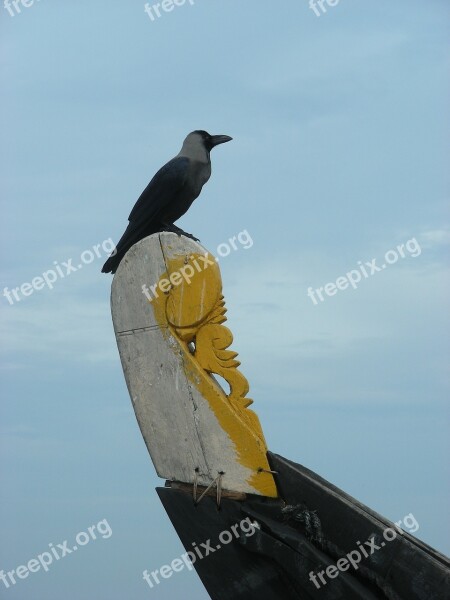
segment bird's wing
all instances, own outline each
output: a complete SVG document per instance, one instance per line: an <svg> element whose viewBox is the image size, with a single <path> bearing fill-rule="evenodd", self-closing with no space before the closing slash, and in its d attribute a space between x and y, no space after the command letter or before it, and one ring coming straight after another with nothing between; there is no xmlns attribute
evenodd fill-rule
<svg viewBox="0 0 450 600"><path fill-rule="evenodd" d="M178 192L183 188L187 181L190 161L188 157L176 157L168 162L157 172L136 202L129 216L129 222L137 222L143 220L148 221L157 217L161 210L169 204L174 194Z"/></svg>

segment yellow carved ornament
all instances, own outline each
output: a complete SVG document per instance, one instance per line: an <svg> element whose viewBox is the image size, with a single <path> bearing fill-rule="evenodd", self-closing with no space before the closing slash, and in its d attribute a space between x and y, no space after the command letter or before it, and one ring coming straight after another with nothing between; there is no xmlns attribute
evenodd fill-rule
<svg viewBox="0 0 450 600"><path fill-rule="evenodd" d="M187 377L209 404L220 424L234 444L239 463L253 471L248 483L264 496L277 497L276 487L266 456L267 448L259 420L255 412L247 408L253 401L246 397L249 390L248 381L237 368L241 363L236 359L237 353L228 349L233 340L232 332L224 325L226 309L222 291L222 282L219 268L213 256L208 253L166 258L167 271L160 278L160 283L165 279L171 282L169 291L156 297L151 301L156 319L174 352L182 352ZM228 395L215 379L214 374L221 376L228 384L230 389ZM169 340L170 336L178 342L175 347ZM162 290L168 287L165 281Z"/></svg>

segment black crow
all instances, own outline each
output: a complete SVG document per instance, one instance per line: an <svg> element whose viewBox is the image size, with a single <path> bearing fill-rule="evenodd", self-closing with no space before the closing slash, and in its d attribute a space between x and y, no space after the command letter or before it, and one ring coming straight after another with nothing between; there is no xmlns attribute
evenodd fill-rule
<svg viewBox="0 0 450 600"><path fill-rule="evenodd" d="M101 271L105 273L115 273L120 262L128 250L136 243L145 237L161 231L169 231L196 239L173 224L188 210L192 203L199 195L204 184L209 180L211 173L210 151L217 145L233 140L228 135L211 135L202 130L196 130L187 136L178 155L167 163L156 173L135 204L129 216L129 223L124 233L116 246L116 251L108 258Z"/></svg>

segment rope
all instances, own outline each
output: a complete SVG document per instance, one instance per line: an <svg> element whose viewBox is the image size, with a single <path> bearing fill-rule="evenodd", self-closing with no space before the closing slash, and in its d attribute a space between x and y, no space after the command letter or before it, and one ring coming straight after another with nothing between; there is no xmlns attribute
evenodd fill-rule
<svg viewBox="0 0 450 600"><path fill-rule="evenodd" d="M217 486L217 492L216 499L217 505L219 508L221 503L222 485L222 478L224 474L225 473L221 471L220 473L219 471Z"/></svg>
<svg viewBox="0 0 450 600"><path fill-rule="evenodd" d="M218 475L203 492L198 499L194 499L195 505L198 505L203 498L214 485L217 484L217 501L219 506L220 506L221 494L221 482L222 478L225 473L220 471ZM194 484L195 486L195 481Z"/></svg>
<svg viewBox="0 0 450 600"><path fill-rule="evenodd" d="M193 498L195 505L197 502L197 495L198 479L199 467L195 468L194 482L193 485Z"/></svg>
<svg viewBox="0 0 450 600"><path fill-rule="evenodd" d="M303 504L299 504L295 505L287 505L280 510L287 520L293 520L304 524L307 538L321 545L323 543L323 539L321 523L316 511L311 511Z"/></svg>
<svg viewBox="0 0 450 600"><path fill-rule="evenodd" d="M316 511L311 511L303 504L287 505L280 510L288 521L297 521L304 524L306 536L308 538L331 557L338 559L346 556L345 552L335 544L324 538L322 531L321 523ZM376 585L388 600L402 600L389 583L382 577L372 571L370 567L360 564L358 565L360 574Z"/></svg>

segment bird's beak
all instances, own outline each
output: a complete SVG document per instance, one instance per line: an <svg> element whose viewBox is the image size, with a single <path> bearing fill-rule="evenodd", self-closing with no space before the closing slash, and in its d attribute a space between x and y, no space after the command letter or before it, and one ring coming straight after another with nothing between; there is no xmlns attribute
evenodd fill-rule
<svg viewBox="0 0 450 600"><path fill-rule="evenodd" d="M220 144L222 144L231 141L233 138L229 136L225 135L213 135L215 136L211 136L211 138L210 143L212 148Z"/></svg>

